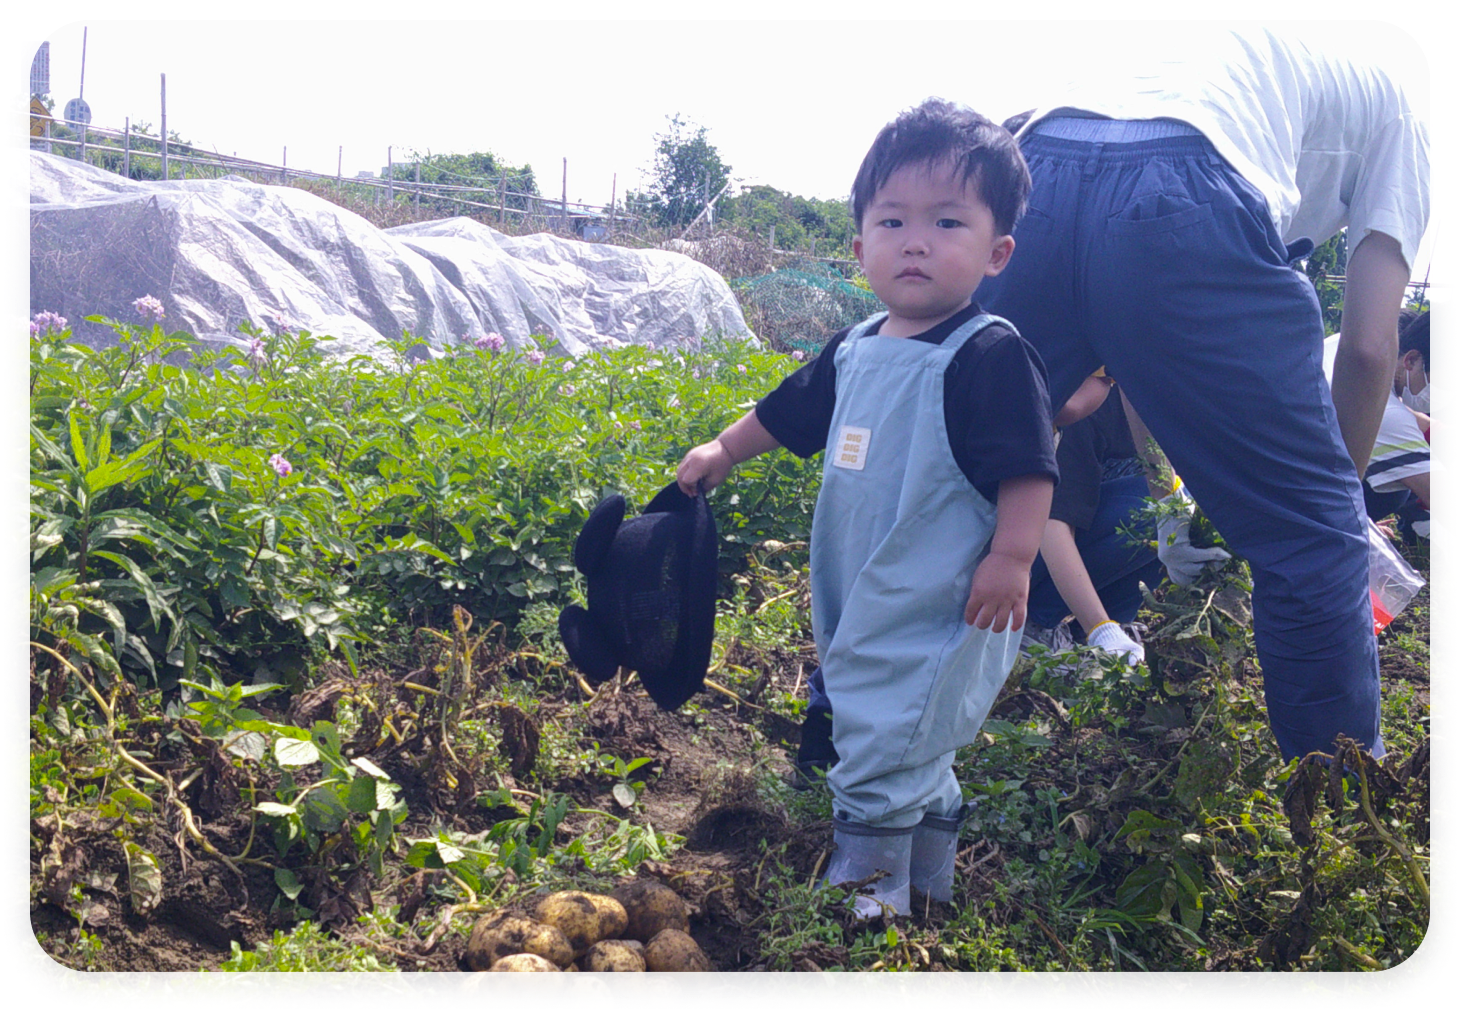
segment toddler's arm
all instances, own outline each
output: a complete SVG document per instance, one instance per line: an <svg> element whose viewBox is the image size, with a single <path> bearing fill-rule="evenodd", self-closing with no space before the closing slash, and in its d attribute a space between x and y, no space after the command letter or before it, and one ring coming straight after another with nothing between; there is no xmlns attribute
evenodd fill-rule
<svg viewBox="0 0 1460 1012"><path fill-rule="evenodd" d="M713 439L690 450L678 465L676 476L680 489L688 496L695 496L698 482L703 481L706 493L722 483L736 465L781 445L758 420L753 408Z"/></svg>
<svg viewBox="0 0 1460 1012"><path fill-rule="evenodd" d="M1007 628L1021 629L1025 621L1029 586L1029 569L1037 555L1051 504L1053 481L1045 475L1033 474L1005 479L999 483L996 525L989 552L975 572L964 618L968 624L1000 634Z"/></svg>

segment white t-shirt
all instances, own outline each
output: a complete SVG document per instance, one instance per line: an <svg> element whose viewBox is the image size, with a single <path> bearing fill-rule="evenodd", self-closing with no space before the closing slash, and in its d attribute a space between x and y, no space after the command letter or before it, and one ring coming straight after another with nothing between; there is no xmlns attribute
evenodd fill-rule
<svg viewBox="0 0 1460 1012"><path fill-rule="evenodd" d="M1430 472L1430 446L1413 414L1391 390L1389 395L1366 473L1365 480L1375 492L1383 493L1401 490L1403 479ZM1324 340L1324 373L1330 384L1339 336L1334 335Z"/></svg>
<svg viewBox="0 0 1460 1012"><path fill-rule="evenodd" d="M1167 42L1143 31L1120 52L1104 47L1093 67L1081 67L1038 108L1021 134L1046 114L1095 115L1118 119L1174 118L1198 128L1238 173L1262 192L1285 243L1305 236L1320 244L1348 225L1350 251L1372 230L1397 239L1411 268L1429 216L1428 131L1410 109L1400 88L1379 68L1317 50L1269 31L1195 31L1188 25Z"/></svg>

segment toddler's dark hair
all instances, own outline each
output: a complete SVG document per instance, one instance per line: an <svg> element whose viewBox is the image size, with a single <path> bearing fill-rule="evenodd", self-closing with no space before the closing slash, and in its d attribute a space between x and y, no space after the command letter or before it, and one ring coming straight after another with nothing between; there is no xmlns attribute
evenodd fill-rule
<svg viewBox="0 0 1460 1012"><path fill-rule="evenodd" d="M970 108L933 97L914 108L903 112L878 133L858 172L852 188L852 209L857 229L861 229L863 216L878 191L894 171L908 164L932 164L950 159L964 182L973 181L981 198L991 210L1000 234L1010 234L1024 211L1031 184L1029 172L1015 140L1008 131Z"/></svg>
<svg viewBox="0 0 1460 1012"><path fill-rule="evenodd" d="M1427 310L1399 329L1399 355L1414 349L1425 356L1425 369L1441 369L1450 365L1450 357L1454 342L1454 335L1450 328L1454 308L1449 305L1439 305L1431 310Z"/></svg>

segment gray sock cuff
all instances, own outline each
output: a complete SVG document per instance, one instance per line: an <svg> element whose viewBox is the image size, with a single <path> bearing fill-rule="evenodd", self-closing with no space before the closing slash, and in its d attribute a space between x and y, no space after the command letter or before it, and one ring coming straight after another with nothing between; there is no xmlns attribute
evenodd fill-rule
<svg viewBox="0 0 1460 1012"><path fill-rule="evenodd" d="M833 821L835 831L854 836L879 837L886 837L908 835L912 833L915 827L898 828L892 827L875 827L849 820L840 815L835 815Z"/></svg>
<svg viewBox="0 0 1460 1012"><path fill-rule="evenodd" d="M956 832L967 814L969 806L965 803L958 808L951 816L937 816L930 813L925 814L919 825L925 828Z"/></svg>

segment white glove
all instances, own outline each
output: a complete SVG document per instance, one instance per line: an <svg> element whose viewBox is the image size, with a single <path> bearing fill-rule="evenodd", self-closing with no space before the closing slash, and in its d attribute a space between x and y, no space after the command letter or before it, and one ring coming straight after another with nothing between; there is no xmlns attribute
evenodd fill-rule
<svg viewBox="0 0 1460 1012"><path fill-rule="evenodd" d="M1230 559L1229 553L1220 548L1197 548L1191 544L1189 536L1189 518L1193 501L1183 487L1178 487L1172 494L1159 501L1164 503L1177 499L1187 504L1186 517L1162 519L1157 526L1157 552L1159 560L1163 563L1172 582L1182 586L1190 586L1208 564Z"/></svg>
<svg viewBox="0 0 1460 1012"><path fill-rule="evenodd" d="M1131 639L1119 625L1112 620L1106 620L1086 635L1086 641L1088 645L1120 657L1131 668L1145 661L1144 649L1142 645Z"/></svg>
<svg viewBox="0 0 1460 1012"><path fill-rule="evenodd" d="M1439 520L1420 520L1410 525L1418 535L1432 540L1445 558L1445 562L1452 572L1456 571L1456 537L1442 527Z"/></svg>

